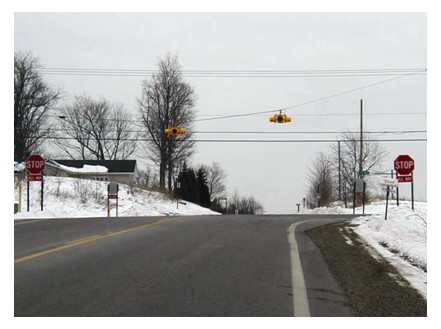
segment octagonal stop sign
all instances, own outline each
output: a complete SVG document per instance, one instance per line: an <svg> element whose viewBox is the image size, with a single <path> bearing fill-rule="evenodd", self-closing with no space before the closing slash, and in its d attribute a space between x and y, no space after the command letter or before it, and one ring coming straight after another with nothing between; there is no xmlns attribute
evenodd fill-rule
<svg viewBox="0 0 441 329"><path fill-rule="evenodd" d="M44 158L40 155L32 155L27 158L26 163L26 169L30 175L38 175L40 174L44 171L45 167L45 162Z"/></svg>
<svg viewBox="0 0 441 329"><path fill-rule="evenodd" d="M412 173L415 167L415 164L413 159L408 155L399 155L394 162L394 167L396 172L401 175L408 175Z"/></svg>

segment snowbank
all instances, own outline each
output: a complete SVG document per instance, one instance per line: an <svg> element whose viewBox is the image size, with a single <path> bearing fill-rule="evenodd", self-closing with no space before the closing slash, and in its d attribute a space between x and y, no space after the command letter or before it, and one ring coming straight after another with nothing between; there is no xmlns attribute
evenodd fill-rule
<svg viewBox="0 0 441 329"><path fill-rule="evenodd" d="M365 216L358 217L351 221L354 230L364 241L396 267L399 272L424 296L427 298L427 203L423 202L414 202L414 210L412 210L410 201L401 201L398 207L394 201L389 203L387 221L385 218L385 201L378 201L365 207ZM353 214L353 209L338 207L323 207L310 210L306 210L305 213L334 214ZM356 214L362 214L362 208L356 208Z"/></svg>
<svg viewBox="0 0 441 329"><path fill-rule="evenodd" d="M35 218L51 218L100 217L107 217L107 190L108 182L71 178L51 177L47 176L44 182L44 206L42 212L40 204L40 183L30 183L30 211L26 212L26 194L23 187L22 200L22 211L14 215L14 219ZM162 194L131 187L123 184L119 184L118 201L118 216L153 216L176 215L218 215L218 213L188 202L183 203L167 198ZM111 200L111 216L116 216L116 200ZM18 189L15 189L15 201L19 200Z"/></svg>

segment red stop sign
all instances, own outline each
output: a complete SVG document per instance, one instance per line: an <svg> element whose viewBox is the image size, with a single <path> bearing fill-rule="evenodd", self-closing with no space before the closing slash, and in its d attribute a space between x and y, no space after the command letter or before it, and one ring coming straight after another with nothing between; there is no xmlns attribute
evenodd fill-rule
<svg viewBox="0 0 441 329"><path fill-rule="evenodd" d="M44 171L45 167L45 162L44 158L40 155L32 155L27 158L26 163L26 169L29 174L36 175L40 174Z"/></svg>
<svg viewBox="0 0 441 329"><path fill-rule="evenodd" d="M394 162L394 167L396 172L397 172L401 175L408 175L414 171L415 165L414 160L408 155L399 155Z"/></svg>

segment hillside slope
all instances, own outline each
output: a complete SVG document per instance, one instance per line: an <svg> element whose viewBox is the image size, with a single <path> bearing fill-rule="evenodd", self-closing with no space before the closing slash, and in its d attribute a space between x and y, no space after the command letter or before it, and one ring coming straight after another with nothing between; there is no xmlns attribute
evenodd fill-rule
<svg viewBox="0 0 441 329"><path fill-rule="evenodd" d="M107 190L108 182L96 181L82 179L53 177L45 177L43 211L41 211L40 197L41 184L37 182L30 182L30 211L27 213L26 184L23 184L21 212L14 215L14 219L31 218L90 217L107 217ZM119 184L118 201L118 216L153 216L176 215L218 215L218 213L189 202L178 203L158 192L153 192L131 187L123 184ZM110 216L116 217L116 200L110 200L111 206ZM18 202L19 198L18 188L15 187L15 201Z"/></svg>

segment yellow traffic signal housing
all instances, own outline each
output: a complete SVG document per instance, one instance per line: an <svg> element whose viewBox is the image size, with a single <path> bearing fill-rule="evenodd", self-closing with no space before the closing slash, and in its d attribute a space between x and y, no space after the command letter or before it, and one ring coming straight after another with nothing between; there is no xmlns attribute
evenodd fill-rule
<svg viewBox="0 0 441 329"><path fill-rule="evenodd" d="M270 117L270 122L278 123L282 123L291 122L291 117L281 113L280 114L276 114Z"/></svg>
<svg viewBox="0 0 441 329"><path fill-rule="evenodd" d="M170 127L165 129L164 132L169 135L178 135L185 134L186 131L187 130L181 127Z"/></svg>

